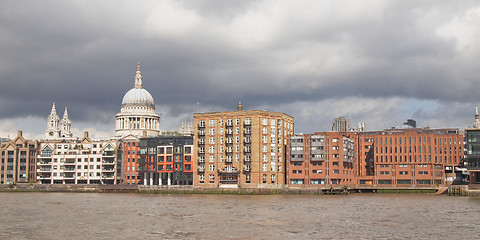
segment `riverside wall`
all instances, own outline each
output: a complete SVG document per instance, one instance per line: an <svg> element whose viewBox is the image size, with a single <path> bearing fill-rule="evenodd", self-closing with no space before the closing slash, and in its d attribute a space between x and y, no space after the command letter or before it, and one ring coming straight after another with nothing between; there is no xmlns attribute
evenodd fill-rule
<svg viewBox="0 0 480 240"><path fill-rule="evenodd" d="M0 192L87 192L110 193L145 193L168 194L261 194L305 194L320 195L324 194L333 195L344 195L352 193L441 193L445 192L453 196L480 196L480 186L451 186L447 189L439 187L407 187L403 188L395 187L346 187L342 186L334 187L316 188L290 187L286 186L282 188L195 188L190 185L151 186L119 184L118 185L72 184L17 184L13 185L0 185Z"/></svg>

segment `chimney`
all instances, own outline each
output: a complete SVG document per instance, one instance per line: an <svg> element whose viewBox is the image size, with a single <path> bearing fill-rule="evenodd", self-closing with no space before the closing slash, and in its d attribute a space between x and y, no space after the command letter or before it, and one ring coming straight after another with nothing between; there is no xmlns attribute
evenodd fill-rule
<svg viewBox="0 0 480 240"><path fill-rule="evenodd" d="M84 134L84 138L89 138L89 134L88 131L85 131Z"/></svg>
<svg viewBox="0 0 480 240"><path fill-rule="evenodd" d="M18 135L17 133L18 137L22 137L22 131L20 130L18 130Z"/></svg>
<svg viewBox="0 0 480 240"><path fill-rule="evenodd" d="M237 111L243 111L243 106L241 102L239 102L237 107Z"/></svg>

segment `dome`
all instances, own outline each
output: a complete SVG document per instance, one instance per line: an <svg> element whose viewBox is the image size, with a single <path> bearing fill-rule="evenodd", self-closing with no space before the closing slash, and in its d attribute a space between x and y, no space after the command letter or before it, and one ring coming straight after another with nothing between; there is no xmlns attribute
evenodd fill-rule
<svg viewBox="0 0 480 240"><path fill-rule="evenodd" d="M122 106L128 105L143 106L155 106L153 98L150 93L146 90L142 88L133 88L127 92L124 96L122 102Z"/></svg>

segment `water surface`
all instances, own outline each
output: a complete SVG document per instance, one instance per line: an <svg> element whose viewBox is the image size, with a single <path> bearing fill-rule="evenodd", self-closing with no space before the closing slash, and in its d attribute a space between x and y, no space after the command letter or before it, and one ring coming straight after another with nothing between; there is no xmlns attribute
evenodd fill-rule
<svg viewBox="0 0 480 240"><path fill-rule="evenodd" d="M0 211L0 239L381 239L474 239L480 235L480 198L455 197L421 194L355 194L344 196L300 195L181 195L82 193L0 193L1 206Z"/></svg>

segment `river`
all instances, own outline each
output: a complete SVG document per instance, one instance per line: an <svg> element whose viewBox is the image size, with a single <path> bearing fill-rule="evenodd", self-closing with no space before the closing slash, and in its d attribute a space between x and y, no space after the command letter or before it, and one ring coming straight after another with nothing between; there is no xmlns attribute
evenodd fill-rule
<svg viewBox="0 0 480 240"><path fill-rule="evenodd" d="M0 209L0 239L293 239L476 239L480 233L480 198L455 197L421 194L353 194L345 196L307 195L199 195L76 193L11 193L1 192L0 199L2 205Z"/></svg>

